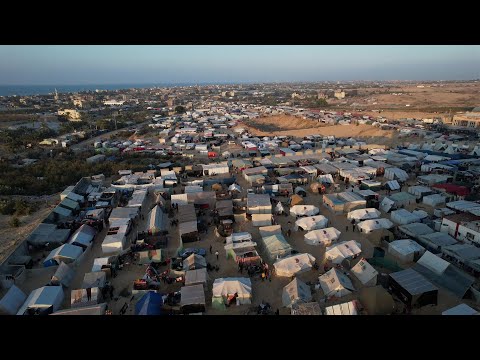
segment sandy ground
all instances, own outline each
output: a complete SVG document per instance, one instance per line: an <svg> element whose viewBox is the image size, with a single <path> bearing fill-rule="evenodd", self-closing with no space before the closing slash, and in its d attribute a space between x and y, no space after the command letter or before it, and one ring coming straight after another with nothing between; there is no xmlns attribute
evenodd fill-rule
<svg viewBox="0 0 480 360"><path fill-rule="evenodd" d="M244 128L256 136L270 136L274 135L283 136L290 136L302 138L311 135L316 134L325 136L332 135L336 136L337 138L354 137L355 139L368 141L368 143L385 144L391 144L397 132L390 130L382 130L376 127L369 125L321 125L312 120L307 120L291 116L277 116L271 117L260 118L239 124L236 128ZM287 130L289 129L297 129L295 130Z"/></svg>

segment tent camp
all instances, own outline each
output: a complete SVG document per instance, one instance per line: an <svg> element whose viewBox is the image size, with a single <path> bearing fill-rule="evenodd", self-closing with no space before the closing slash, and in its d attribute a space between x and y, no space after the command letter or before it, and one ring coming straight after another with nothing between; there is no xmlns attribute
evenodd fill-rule
<svg viewBox="0 0 480 360"><path fill-rule="evenodd" d="M349 302L338 304L333 305L325 308L325 315L358 315L356 301L354 300Z"/></svg>
<svg viewBox="0 0 480 360"><path fill-rule="evenodd" d="M304 240L307 244L312 245L320 245L327 246L338 239L341 233L340 231L332 227L323 229L319 229L310 231L304 235Z"/></svg>
<svg viewBox="0 0 480 360"><path fill-rule="evenodd" d="M419 238L421 236L427 235L435 232L434 231L434 230L429 227L428 225L421 223L410 223L412 224L402 225L398 226L398 230L402 233L415 239Z"/></svg>
<svg viewBox="0 0 480 360"><path fill-rule="evenodd" d="M137 302L135 306L135 315L161 315L162 311L163 299L161 294L151 291L146 292Z"/></svg>
<svg viewBox="0 0 480 360"><path fill-rule="evenodd" d="M387 197L384 197L380 204L380 209L387 213L395 206L395 202Z"/></svg>
<svg viewBox="0 0 480 360"><path fill-rule="evenodd" d="M65 262L66 264L75 262L82 254L83 250L81 247L69 244L65 244L51 251L50 253L43 262L44 267L55 266L60 264L60 262Z"/></svg>
<svg viewBox="0 0 480 360"><path fill-rule="evenodd" d="M431 194L433 195L424 196L422 200L422 203L429 206L436 208L437 207L444 206L448 200L449 199L445 196L441 194Z"/></svg>
<svg viewBox="0 0 480 360"><path fill-rule="evenodd" d="M408 178L408 173L405 171L399 168L393 167L389 168L387 168L386 167L384 176L386 179L393 180L397 179L398 181L403 182L407 180Z"/></svg>
<svg viewBox="0 0 480 360"><path fill-rule="evenodd" d="M384 218L380 218L378 219L370 220L366 220L361 222L357 224L358 229L362 232L367 234L373 231L381 229L389 229L395 225L389 220Z"/></svg>
<svg viewBox="0 0 480 360"><path fill-rule="evenodd" d="M165 214L160 206L156 205L149 213L147 219L146 230L151 234L156 234L161 232L167 230L167 214Z"/></svg>
<svg viewBox="0 0 480 360"><path fill-rule="evenodd" d="M388 315L392 314L395 310L395 303L391 295L380 285L370 287L364 287L360 289L359 294L359 299L361 303L366 311L368 315Z"/></svg>
<svg viewBox="0 0 480 360"><path fill-rule="evenodd" d="M70 235L71 229L57 229L57 226L54 224L41 223L31 232L26 241L30 244L34 246L43 246L48 243L62 244L66 242Z"/></svg>
<svg viewBox="0 0 480 360"><path fill-rule="evenodd" d="M262 238L277 234L282 234L282 232L281 225L272 225L270 226L260 227L259 230L260 235ZM228 237L227 240L228 242Z"/></svg>
<svg viewBox="0 0 480 360"><path fill-rule="evenodd" d="M325 258L331 261L336 264L341 264L345 260L349 260L357 257L361 252L361 248L359 243L353 240L348 241L344 241L337 244L333 246L326 248Z"/></svg>
<svg viewBox="0 0 480 360"><path fill-rule="evenodd" d="M409 268L401 271L389 274L389 284L393 292L401 301L410 306L422 306L430 304L437 305L438 288L435 286L422 275L413 269Z"/></svg>
<svg viewBox="0 0 480 360"><path fill-rule="evenodd" d="M99 304L102 300L101 293L98 287L91 287L93 288L76 289L71 291L71 308L78 307L89 306Z"/></svg>
<svg viewBox="0 0 480 360"><path fill-rule="evenodd" d="M333 268L327 272L319 277L319 282L325 297L335 297L339 298L349 294L355 289L350 279L345 275L335 268Z"/></svg>
<svg viewBox="0 0 480 360"><path fill-rule="evenodd" d="M225 309L225 304L228 297L232 295L237 294L236 303L237 305L250 304L252 303L252 287L250 278L240 278L233 277L229 278L216 278L213 284L212 295L212 307L218 309Z"/></svg>
<svg viewBox="0 0 480 360"><path fill-rule="evenodd" d="M425 252L425 248L424 248L414 241L409 239L404 239L402 240L396 240L389 243L388 248L388 253L390 254L399 261L403 263L412 262L418 258Z"/></svg>
<svg viewBox="0 0 480 360"><path fill-rule="evenodd" d="M418 216L412 213L405 209L400 209L391 212L391 218L392 222L393 222L400 225L404 225L416 222L418 222L422 219Z"/></svg>
<svg viewBox="0 0 480 360"><path fill-rule="evenodd" d="M62 303L64 298L64 294L63 290L61 286L45 286L40 288L39 288L32 291L17 313L17 315L32 315L37 313L44 314L48 314L60 309Z"/></svg>
<svg viewBox="0 0 480 360"><path fill-rule="evenodd" d="M385 188L386 188L393 191L396 190L400 190L401 188L401 187L397 180L392 180L385 183Z"/></svg>
<svg viewBox="0 0 480 360"><path fill-rule="evenodd" d="M283 235L281 234L276 234L265 237L263 237L261 241L264 248L267 256L270 261L274 261L275 259L287 256L291 254L292 248Z"/></svg>
<svg viewBox="0 0 480 360"><path fill-rule="evenodd" d="M308 231L313 230L322 229L326 227L328 223L328 219L325 216L321 215L315 215L317 216L303 217L295 221L294 231Z"/></svg>
<svg viewBox="0 0 480 360"><path fill-rule="evenodd" d="M354 274L357 279L365 286L375 286L377 283L377 279L378 273L363 257L356 265L352 267L350 271Z"/></svg>
<svg viewBox="0 0 480 360"><path fill-rule="evenodd" d="M68 243L74 245L81 247L85 250L91 244L95 237L97 233L97 230L89 225L83 224L74 233L69 240Z"/></svg>
<svg viewBox="0 0 480 360"><path fill-rule="evenodd" d="M417 240L421 245L435 252L441 251L442 248L446 246L457 244L457 241L447 233L441 232L435 232L425 235L419 236Z"/></svg>
<svg viewBox="0 0 480 360"><path fill-rule="evenodd" d="M303 216L313 216L319 214L319 208L312 205L295 205L290 208L290 215L298 217Z"/></svg>
<svg viewBox="0 0 480 360"><path fill-rule="evenodd" d="M271 214L272 208L270 198L270 196L265 194L247 194L247 214Z"/></svg>
<svg viewBox="0 0 480 360"><path fill-rule="evenodd" d="M359 209L351 211L347 214L347 219L350 220L354 220L359 221L375 219L379 218L381 214L377 209L373 208L366 208L364 209Z"/></svg>
<svg viewBox="0 0 480 360"><path fill-rule="evenodd" d="M189 270L185 272L185 285L187 286L192 285L196 285L200 284L204 285L207 283L208 277L207 271L206 267L201 269Z"/></svg>
<svg viewBox="0 0 480 360"><path fill-rule="evenodd" d="M207 267L206 259L202 255L192 254L186 258L183 262L183 270L185 271L189 270L202 269Z"/></svg>
<svg viewBox="0 0 480 360"><path fill-rule="evenodd" d="M181 309L184 314L204 312L206 303L205 298L205 293L203 285L199 284L198 285L184 286L180 289L181 298L180 303Z"/></svg>
<svg viewBox="0 0 480 360"><path fill-rule="evenodd" d="M291 307L298 303L306 303L312 300L312 297L310 287L302 281L296 278L288 284L283 288L282 296L282 300L283 306L292 308Z"/></svg>
<svg viewBox="0 0 480 360"><path fill-rule="evenodd" d="M71 281L72 281L75 274L73 270L67 265L62 261L54 274L51 279L51 284L54 285L61 285L65 287L71 286L70 285Z"/></svg>
<svg viewBox="0 0 480 360"><path fill-rule="evenodd" d="M298 254L281 259L277 261L273 264L275 271L276 276L281 276L289 277L311 270L316 259L311 255L307 253L301 253L303 254Z"/></svg>
<svg viewBox="0 0 480 360"><path fill-rule="evenodd" d="M27 298L26 294L21 291L16 285L12 285L6 294L1 298L0 303L0 315L15 315L23 304L24 304Z"/></svg>
<svg viewBox="0 0 480 360"><path fill-rule="evenodd" d="M256 227L260 227L269 226L272 224L272 215L270 214L252 214L252 226Z"/></svg>

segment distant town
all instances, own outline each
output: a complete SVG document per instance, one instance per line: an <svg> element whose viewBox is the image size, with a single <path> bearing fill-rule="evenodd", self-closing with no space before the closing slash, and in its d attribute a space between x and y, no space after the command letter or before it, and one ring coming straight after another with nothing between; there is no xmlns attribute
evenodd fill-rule
<svg viewBox="0 0 480 360"><path fill-rule="evenodd" d="M464 81L378 81L201 85L103 90L24 96L0 96L0 315L188 315L472 315L480 312L480 103L480 80Z"/></svg>

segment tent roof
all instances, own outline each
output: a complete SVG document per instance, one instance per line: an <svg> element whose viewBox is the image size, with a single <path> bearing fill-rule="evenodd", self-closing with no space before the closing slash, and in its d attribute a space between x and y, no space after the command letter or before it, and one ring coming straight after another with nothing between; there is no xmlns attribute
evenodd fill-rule
<svg viewBox="0 0 480 360"><path fill-rule="evenodd" d="M16 286L12 285L8 291L3 297L0 301L0 314L11 315L15 315L18 311L27 298L26 294Z"/></svg>
<svg viewBox="0 0 480 360"><path fill-rule="evenodd" d="M218 278L214 280L212 292L214 297L225 296L237 293L241 296L251 296L252 292L252 286L250 278L231 277L229 278Z"/></svg>
<svg viewBox="0 0 480 360"><path fill-rule="evenodd" d="M330 306L325 308L325 311L326 315L358 315L357 309L356 306L355 301L351 301L349 302L343 303Z"/></svg>
<svg viewBox="0 0 480 360"><path fill-rule="evenodd" d="M397 282L401 286L412 295L420 295L427 292L432 291L438 290L438 288L436 287L422 275L416 271L410 268L397 272L388 275Z"/></svg>
<svg viewBox="0 0 480 360"><path fill-rule="evenodd" d="M307 302L312 300L312 297L310 287L302 281L296 278L288 284L283 288L282 297L282 301L283 305L287 307L291 307L293 303L302 302Z"/></svg>
<svg viewBox="0 0 480 360"><path fill-rule="evenodd" d="M61 286L45 286L40 288L33 290L28 297L17 313L17 315L23 315L28 308L47 308L56 304L59 297L64 295L63 290Z"/></svg>
<svg viewBox="0 0 480 360"><path fill-rule="evenodd" d="M351 268L351 272L363 283L361 284L365 284L377 276L378 274L377 270L374 269L372 265L370 265L363 257L356 265Z"/></svg>
<svg viewBox="0 0 480 360"><path fill-rule="evenodd" d="M435 255L428 251L427 250L417 262L418 263L432 271L438 275L442 275L450 264L450 263Z"/></svg>
<svg viewBox="0 0 480 360"><path fill-rule="evenodd" d="M339 271L335 268L333 268L327 272L319 277L320 284L323 291L326 296L330 295L332 293L342 289L346 289L352 291L356 290L355 289L350 279L345 275Z"/></svg>
<svg viewBox="0 0 480 360"><path fill-rule="evenodd" d="M180 289L181 297L180 306L190 305L197 305L201 304L205 305L206 301L205 300L205 294L203 284L197 285L185 286Z"/></svg>
<svg viewBox="0 0 480 360"><path fill-rule="evenodd" d="M314 262L315 262L315 258L311 255L307 253L293 255L282 259L277 260L273 265L275 269L275 274L278 276L292 276L303 272L311 269Z"/></svg>
<svg viewBox="0 0 480 360"><path fill-rule="evenodd" d="M189 285L200 284L206 283L208 279L207 269L205 268L201 268L203 269L198 269L186 271L185 276L185 285Z"/></svg>
<svg viewBox="0 0 480 360"><path fill-rule="evenodd" d="M480 312L463 303L442 312L442 315L480 315Z"/></svg>
<svg viewBox="0 0 480 360"><path fill-rule="evenodd" d="M105 286L106 278L106 273L102 271L98 271L100 272L94 272L86 273L83 280L82 287L84 289L90 288L97 287L101 288Z"/></svg>
<svg viewBox="0 0 480 360"><path fill-rule="evenodd" d="M281 225L273 225L269 226L259 227L260 236L263 238L277 234L282 234L282 232Z"/></svg>
<svg viewBox="0 0 480 360"><path fill-rule="evenodd" d="M138 300L135 306L135 315L161 315L161 308L163 304L163 299L161 294L153 292L154 291L149 291L143 295L143 297Z"/></svg>

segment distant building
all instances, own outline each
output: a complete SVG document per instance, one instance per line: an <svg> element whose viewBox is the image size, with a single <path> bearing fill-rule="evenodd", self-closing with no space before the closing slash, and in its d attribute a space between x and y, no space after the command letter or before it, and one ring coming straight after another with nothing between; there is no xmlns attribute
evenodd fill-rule
<svg viewBox="0 0 480 360"><path fill-rule="evenodd" d="M342 99L345 98L346 95L344 91L338 90L334 92L334 97L338 99Z"/></svg>
<svg viewBox="0 0 480 360"><path fill-rule="evenodd" d="M167 102L167 106L172 107L176 105L176 99L174 98L168 98Z"/></svg>
<svg viewBox="0 0 480 360"><path fill-rule="evenodd" d="M458 114L454 115L453 120L453 125L455 126L459 126L472 128L476 128L480 127L480 108L479 107L475 108L474 108L472 112L467 112L462 114Z"/></svg>
<svg viewBox="0 0 480 360"><path fill-rule="evenodd" d="M75 107L83 108L83 103L82 99L73 99L73 103Z"/></svg>
<svg viewBox="0 0 480 360"><path fill-rule="evenodd" d="M64 116L68 118L68 120L73 121L81 121L81 113L74 109L66 109L64 110L58 110L58 113L56 113L60 116Z"/></svg>
<svg viewBox="0 0 480 360"><path fill-rule="evenodd" d="M106 102L105 100L103 104L107 106L122 106L125 102L126 101L111 100L107 100Z"/></svg>

